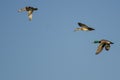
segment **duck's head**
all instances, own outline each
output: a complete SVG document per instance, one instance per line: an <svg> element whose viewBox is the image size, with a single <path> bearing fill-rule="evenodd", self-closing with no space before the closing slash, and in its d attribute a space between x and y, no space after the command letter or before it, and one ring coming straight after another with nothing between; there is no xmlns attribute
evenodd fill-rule
<svg viewBox="0 0 120 80"><path fill-rule="evenodd" d="M100 41L96 40L92 43L100 43Z"/></svg>

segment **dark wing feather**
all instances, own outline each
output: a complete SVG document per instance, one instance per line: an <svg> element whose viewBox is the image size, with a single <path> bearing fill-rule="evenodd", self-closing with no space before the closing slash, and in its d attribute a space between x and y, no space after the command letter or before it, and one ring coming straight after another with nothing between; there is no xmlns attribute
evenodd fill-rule
<svg viewBox="0 0 120 80"><path fill-rule="evenodd" d="M78 24L80 27L84 27L82 26L86 27L88 26L84 24L79 22Z"/></svg>
<svg viewBox="0 0 120 80"><path fill-rule="evenodd" d="M95 30L95 29L88 27L89 32L90 31L93 30Z"/></svg>

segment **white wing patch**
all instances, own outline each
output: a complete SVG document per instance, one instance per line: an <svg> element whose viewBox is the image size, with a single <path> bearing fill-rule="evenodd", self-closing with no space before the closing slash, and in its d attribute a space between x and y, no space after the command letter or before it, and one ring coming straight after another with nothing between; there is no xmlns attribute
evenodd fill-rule
<svg viewBox="0 0 120 80"><path fill-rule="evenodd" d="M31 11L28 11L28 17L31 22L32 19L32 15L33 11L29 10Z"/></svg>
<svg viewBox="0 0 120 80"><path fill-rule="evenodd" d="M83 27L81 29L85 31L88 31L88 29Z"/></svg>

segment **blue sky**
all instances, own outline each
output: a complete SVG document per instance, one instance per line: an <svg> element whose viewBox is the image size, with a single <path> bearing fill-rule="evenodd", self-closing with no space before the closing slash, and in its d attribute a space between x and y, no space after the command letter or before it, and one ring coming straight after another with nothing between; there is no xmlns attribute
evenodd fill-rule
<svg viewBox="0 0 120 80"><path fill-rule="evenodd" d="M0 24L0 65L1 63L0 70L0 80L119 80L120 78L120 62L119 64L120 58L119 59L120 54L120 41L119 39L120 29L119 25L120 21L120 9L119 0L62 0L19 0L21 1L15 0L0 0L0 8L1 12L0 19L1 23ZM99 40L101 39L106 39L110 40L115 43L111 47L110 51L103 50L100 55L95 55L98 44L91 43L95 40ZM18 13L17 11L21 8L26 6L30 6L37 7L39 10L34 12L32 21L29 21L26 12ZM84 23L91 27L95 28L95 31L89 32L85 32L81 31L77 32L74 32L74 28L79 27L77 24L79 22Z"/></svg>

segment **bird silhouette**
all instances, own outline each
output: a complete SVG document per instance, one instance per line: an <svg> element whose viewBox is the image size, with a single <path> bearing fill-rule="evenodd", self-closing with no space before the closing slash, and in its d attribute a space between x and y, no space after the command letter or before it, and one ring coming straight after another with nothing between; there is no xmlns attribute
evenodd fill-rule
<svg viewBox="0 0 120 80"><path fill-rule="evenodd" d="M96 55L100 53L103 49L105 46L105 50L108 51L110 48L110 44L114 44L114 43L108 40L103 39L99 41L97 40L93 42L95 43L99 43L99 45L96 51Z"/></svg>
<svg viewBox="0 0 120 80"><path fill-rule="evenodd" d="M80 31L80 30L85 31L89 31L96 30L92 28L87 26L88 25L78 22L79 28L77 28L73 31Z"/></svg>
<svg viewBox="0 0 120 80"><path fill-rule="evenodd" d="M39 10L37 9L39 8L35 8L30 6L26 6L26 7L19 9L18 12L20 12L27 11L28 13L28 17L31 22L32 19L32 15L33 11Z"/></svg>

